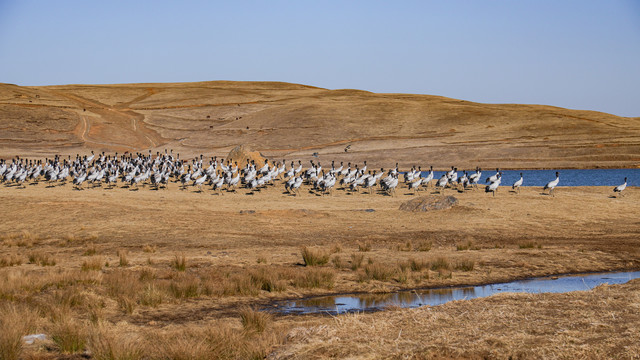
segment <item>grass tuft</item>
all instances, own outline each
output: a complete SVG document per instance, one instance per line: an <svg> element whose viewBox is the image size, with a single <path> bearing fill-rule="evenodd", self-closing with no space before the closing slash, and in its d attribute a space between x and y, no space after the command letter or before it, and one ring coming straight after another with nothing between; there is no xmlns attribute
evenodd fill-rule
<svg viewBox="0 0 640 360"><path fill-rule="evenodd" d="M22 306L6 304L0 308L0 359L7 360L18 360L21 356L23 348L23 344L22 337L34 330L37 317L32 310Z"/></svg>
<svg viewBox="0 0 640 360"><path fill-rule="evenodd" d="M327 264L329 260L330 254L324 252L320 250L313 250L307 247L303 247L301 251L303 259L305 266L318 266Z"/></svg>
<svg viewBox="0 0 640 360"><path fill-rule="evenodd" d="M369 241L362 242L358 241L357 243L358 247L358 250L361 252L367 252L371 251L372 247L372 243Z"/></svg>
<svg viewBox="0 0 640 360"><path fill-rule="evenodd" d="M271 315L265 312L259 311L254 308L248 307L243 307L239 312L243 329L247 332L263 333L271 321Z"/></svg>
<svg viewBox="0 0 640 360"><path fill-rule="evenodd" d="M121 333L102 324L98 324L90 329L88 339L88 348L92 359L99 360L138 360L142 359L145 352L145 347L140 340L128 334Z"/></svg>
<svg viewBox="0 0 640 360"><path fill-rule="evenodd" d="M421 271L424 269L429 268L429 262L425 260L417 259L413 258L409 260L409 265L412 271Z"/></svg>
<svg viewBox="0 0 640 360"><path fill-rule="evenodd" d="M397 272L397 267L388 265L381 263L370 263L364 266L364 272L360 273L359 281L363 281L374 280L382 281L386 281L393 277Z"/></svg>
<svg viewBox="0 0 640 360"><path fill-rule="evenodd" d="M118 250L117 253L119 260L119 265L120 267L124 267L129 265L129 261L127 257L128 253L126 250Z"/></svg>
<svg viewBox="0 0 640 360"><path fill-rule="evenodd" d="M55 259L53 259L50 255L45 253L41 251L33 251L28 255L29 263L33 264L37 264L41 266L54 266L56 263Z"/></svg>
<svg viewBox="0 0 640 360"><path fill-rule="evenodd" d="M325 288L329 289L333 288L335 280L335 271L328 269L309 269L309 270L300 275L295 276L293 280L293 286L300 288Z"/></svg>
<svg viewBox="0 0 640 360"><path fill-rule="evenodd" d="M432 243L428 241L422 241L417 244L416 249L417 251L424 252L430 251L432 247Z"/></svg>
<svg viewBox="0 0 640 360"><path fill-rule="evenodd" d="M187 264L185 255L180 255L182 256L175 255L175 256L171 263L171 267L178 271L185 271L187 267Z"/></svg>
<svg viewBox="0 0 640 360"><path fill-rule="evenodd" d="M343 263L342 258L338 255L335 256L331 258L331 260L332 263L335 268L339 269L343 267Z"/></svg>
<svg viewBox="0 0 640 360"><path fill-rule="evenodd" d="M443 257L439 257L434 260L430 262L430 266L431 270L437 271L438 270L449 270L451 269L451 265L448 259Z"/></svg>
<svg viewBox="0 0 640 360"><path fill-rule="evenodd" d="M456 263L454 267L457 270L466 271L464 272L472 271L474 270L475 262L474 260L466 259L465 260L461 260Z"/></svg>
<svg viewBox="0 0 640 360"><path fill-rule="evenodd" d="M536 243L532 241L528 241L528 242L521 243L518 245L520 249L531 249L536 247L537 245Z"/></svg>
<svg viewBox="0 0 640 360"><path fill-rule="evenodd" d="M86 334L85 327L76 320L72 319L69 313L67 313L55 320L55 321L49 332L52 340L57 346L61 352L70 354L77 353L84 351L86 344Z"/></svg>
<svg viewBox="0 0 640 360"><path fill-rule="evenodd" d="M85 260L83 262L81 266L81 270L84 271L88 271L92 270L94 271L98 271L102 269L103 261L102 257L97 256L99 257L92 257Z"/></svg>
<svg viewBox="0 0 640 360"><path fill-rule="evenodd" d="M352 254L351 257L351 270L354 271L360 268L364 259L364 255L360 254Z"/></svg>
<svg viewBox="0 0 640 360"><path fill-rule="evenodd" d="M91 246L87 248L83 254L83 256L93 256L97 253L97 249L95 245L91 245Z"/></svg>
<svg viewBox="0 0 640 360"><path fill-rule="evenodd" d="M0 257L0 267L3 267L18 266L22 264L22 258L16 255L12 254L13 255L7 255Z"/></svg>

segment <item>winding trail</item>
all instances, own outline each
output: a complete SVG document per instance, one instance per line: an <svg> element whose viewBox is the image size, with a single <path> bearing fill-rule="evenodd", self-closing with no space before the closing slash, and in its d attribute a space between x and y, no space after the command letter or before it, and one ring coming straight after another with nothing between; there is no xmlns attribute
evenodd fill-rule
<svg viewBox="0 0 640 360"><path fill-rule="evenodd" d="M127 107L136 101L140 101L156 93L152 89L148 89L147 94L137 97L131 101L117 106L108 105L92 99L88 99L78 95L68 93L58 90L45 90L53 94L70 100L79 105L79 107L98 115L100 120L113 131L118 131L122 133L130 132L135 137L141 140L136 144L131 144L116 142L112 142L98 141L90 138L91 121L87 119L87 115L79 115L82 121L81 130L78 135L82 141L90 143L133 150L138 150L156 147L162 142L161 137L152 130L148 129L144 126L144 115L135 112ZM126 124L127 122L130 126L109 126L113 122ZM119 133L113 133L117 136ZM127 131L128 128L132 129Z"/></svg>

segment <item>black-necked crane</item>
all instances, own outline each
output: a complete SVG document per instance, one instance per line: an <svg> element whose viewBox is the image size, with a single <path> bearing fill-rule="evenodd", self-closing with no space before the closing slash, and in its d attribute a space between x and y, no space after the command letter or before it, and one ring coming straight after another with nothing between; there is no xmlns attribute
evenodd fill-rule
<svg viewBox="0 0 640 360"><path fill-rule="evenodd" d="M470 175L469 178L469 184L473 186L475 188L477 188L479 180L481 179L482 172L481 168L477 167L475 173Z"/></svg>
<svg viewBox="0 0 640 360"><path fill-rule="evenodd" d="M620 198L621 197L623 196L623 192L626 188L627 184L627 177L624 178L624 183L620 185L617 186L613 189L614 193L619 193Z"/></svg>
<svg viewBox="0 0 640 360"><path fill-rule="evenodd" d="M209 175L205 174L204 175L198 178L193 182L193 186L198 186L199 190L199 192L202 192L202 186L205 182L208 176Z"/></svg>
<svg viewBox="0 0 640 360"><path fill-rule="evenodd" d="M497 191L501 182L501 175L498 173L495 181L494 181L490 184L486 186L485 191L486 192L492 192L494 197L495 197L495 194Z"/></svg>
<svg viewBox="0 0 640 360"><path fill-rule="evenodd" d="M523 184L523 175L524 174L520 173L520 178L512 185L512 189L516 190L518 192L516 193L520 193L520 188Z"/></svg>
<svg viewBox="0 0 640 360"><path fill-rule="evenodd" d="M301 177L297 177L295 181L292 186L292 187L294 194L299 195L300 195L300 193L299 189L302 184L303 180Z"/></svg>
<svg viewBox="0 0 640 360"><path fill-rule="evenodd" d="M420 186L423 180L422 178L418 177L418 179L413 182L410 182L408 186L409 190L413 190L415 195L419 189L419 185Z"/></svg>
<svg viewBox="0 0 640 360"><path fill-rule="evenodd" d="M441 189L439 193L444 194L445 187L446 187L449 181L449 180L446 173L442 175L442 176L438 181L436 185L438 187Z"/></svg>
<svg viewBox="0 0 640 360"><path fill-rule="evenodd" d="M426 185L427 188L429 188L431 181L434 179L433 166L430 166L430 169L426 177L422 180L422 184Z"/></svg>
<svg viewBox="0 0 640 360"><path fill-rule="evenodd" d="M500 171L498 167L496 170L496 174L495 174L491 176L486 179L485 183L491 183L496 181L500 176Z"/></svg>
<svg viewBox="0 0 640 360"><path fill-rule="evenodd" d="M554 188L558 185L559 181L559 172L556 172L556 179L552 181L551 181L544 186L543 191L549 189L549 194L553 196L554 198Z"/></svg>

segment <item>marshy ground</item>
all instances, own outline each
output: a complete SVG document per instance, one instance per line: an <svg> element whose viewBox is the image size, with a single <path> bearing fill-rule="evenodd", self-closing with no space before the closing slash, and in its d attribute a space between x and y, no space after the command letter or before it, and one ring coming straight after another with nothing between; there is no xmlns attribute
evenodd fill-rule
<svg viewBox="0 0 640 360"><path fill-rule="evenodd" d="M49 188L43 183L22 188L0 187L0 294L3 326L20 318L26 327L12 326L17 331L48 334L49 340L24 347L22 357L34 358L75 357L88 353L97 358L113 349L135 358L241 358L270 356L274 358L473 357L628 357L638 353L639 281L572 294L509 294L418 309L398 309L382 313L339 316L271 316L253 310L278 299L351 292L387 292L399 289L489 283L542 275L640 268L640 251L638 247L640 202L635 188L629 188L625 197L613 199L610 187L556 188L556 198L541 194L541 188L523 188L519 195L502 188L495 197L480 191L451 192L460 202L450 209L426 212L399 211L400 205L415 196L402 188L395 197L337 191L331 196L319 196L303 190L300 197L285 195L281 184L256 193L245 190L220 195L191 187L181 191L173 182L168 190L130 189L123 188L74 190L70 185Z"/></svg>

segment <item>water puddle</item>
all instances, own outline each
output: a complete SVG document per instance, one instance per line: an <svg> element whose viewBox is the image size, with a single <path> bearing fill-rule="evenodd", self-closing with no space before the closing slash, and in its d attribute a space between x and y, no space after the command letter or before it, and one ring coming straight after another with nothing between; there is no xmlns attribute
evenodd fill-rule
<svg viewBox="0 0 640 360"><path fill-rule="evenodd" d="M640 271L632 272L617 272L537 278L510 282L477 286L453 287L422 290L402 291L394 293L378 294L356 294L318 297L277 302L264 310L281 314L313 314L320 313L333 315L351 312L366 312L383 310L389 306L410 308L428 305L432 306L439 305L456 300L465 300L489 296L494 294L508 292L545 293L559 293L589 290L601 284L623 284L633 279L640 278Z"/></svg>

